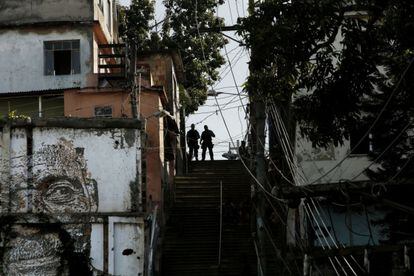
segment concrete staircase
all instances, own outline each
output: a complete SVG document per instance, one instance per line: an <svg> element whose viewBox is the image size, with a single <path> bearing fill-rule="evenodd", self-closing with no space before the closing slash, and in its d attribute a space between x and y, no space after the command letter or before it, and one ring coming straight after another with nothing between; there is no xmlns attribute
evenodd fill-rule
<svg viewBox="0 0 414 276"><path fill-rule="evenodd" d="M220 180L223 184L223 200L234 203L237 207L241 202L250 202L250 192L249 177L239 161L199 161L190 163L190 171L186 176L175 177L175 203L171 210L167 224L163 246L162 265L162 274L166 276L207 276L224 275L228 276L257 275L257 267L254 247L250 229L250 221L223 222L221 260L218 266L219 255L220 217Z"/></svg>

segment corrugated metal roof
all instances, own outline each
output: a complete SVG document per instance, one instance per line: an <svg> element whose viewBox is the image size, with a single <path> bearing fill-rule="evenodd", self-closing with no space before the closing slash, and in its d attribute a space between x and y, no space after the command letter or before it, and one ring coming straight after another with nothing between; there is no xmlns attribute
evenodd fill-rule
<svg viewBox="0 0 414 276"><path fill-rule="evenodd" d="M44 95L57 94L61 94L65 91L70 90L76 90L81 88L79 87L68 87L70 88L52 89L40 90L22 91L4 92L0 92L0 98L3 97L17 96L30 95Z"/></svg>

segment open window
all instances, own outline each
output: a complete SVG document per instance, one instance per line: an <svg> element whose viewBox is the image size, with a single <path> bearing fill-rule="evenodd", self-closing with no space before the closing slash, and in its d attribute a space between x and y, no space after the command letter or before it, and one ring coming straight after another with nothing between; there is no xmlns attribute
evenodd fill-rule
<svg viewBox="0 0 414 276"><path fill-rule="evenodd" d="M80 74L80 40L63 40L61 41L44 41L44 70L45 75L61 75Z"/></svg>

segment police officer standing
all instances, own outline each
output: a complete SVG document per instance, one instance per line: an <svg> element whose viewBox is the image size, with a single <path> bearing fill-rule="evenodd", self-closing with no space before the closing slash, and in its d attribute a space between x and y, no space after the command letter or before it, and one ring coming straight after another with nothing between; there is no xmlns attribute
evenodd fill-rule
<svg viewBox="0 0 414 276"><path fill-rule="evenodd" d="M195 125L193 124L191 124L191 128L187 133L187 144L189 148L189 161L191 161L194 153L195 160L198 160L198 150L199 146L198 144L198 140L200 137L200 136L197 130L195 130Z"/></svg>
<svg viewBox="0 0 414 276"><path fill-rule="evenodd" d="M216 136L215 135L211 130L209 130L207 125L205 125L204 128L205 130L202 132L200 141L202 149L202 158L203 162L205 159L206 151L207 147L209 150L210 160L214 160L213 153L212 148L213 150L213 147L212 138Z"/></svg>

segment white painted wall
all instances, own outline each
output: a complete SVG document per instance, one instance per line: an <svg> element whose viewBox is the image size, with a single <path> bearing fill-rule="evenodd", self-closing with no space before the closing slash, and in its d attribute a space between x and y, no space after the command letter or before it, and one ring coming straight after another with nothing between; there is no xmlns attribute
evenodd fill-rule
<svg viewBox="0 0 414 276"><path fill-rule="evenodd" d="M320 207L320 213L332 237L337 237L340 244L347 246L365 246L375 244L381 244L381 241L385 241L389 239L387 233L389 226L387 223L377 223L383 220L388 211L379 210L373 206L367 206L366 208L368 216L365 215L362 206L356 207L359 209L347 210L347 206L334 208L327 206ZM324 243L323 235L333 247L329 234L321 229L316 228L316 233ZM313 244L319 247L322 245L316 237ZM372 239L370 241L370 230L371 228Z"/></svg>
<svg viewBox="0 0 414 276"><path fill-rule="evenodd" d="M145 250L144 222L142 217L131 215L132 195L140 203L141 164L140 129L80 129L53 127L34 127L32 134L32 148L28 147L28 130L24 127L15 127L10 130L0 128L0 171L2 175L7 173L11 175L11 182L0 177L0 191L11 188L12 195L10 199L14 207L11 211L24 213L30 211L34 214L41 212L45 212L56 219L68 222L69 217L64 216L70 209L65 209L65 205L70 206L73 202L72 198L82 197L86 188L76 191L76 182L64 187L59 181L67 177L76 178L80 176L86 178L79 181L86 182L90 179L96 180L96 188L98 196L97 208L90 212L87 223L91 223L91 233L83 233L87 238L90 245L90 258L96 275L100 275L98 271L103 271L106 261L109 275L144 275L144 254ZM53 206L55 210L43 209L38 201L59 202ZM31 175L32 183L28 186L29 164L32 165ZM51 176L59 179L51 182L45 181ZM133 193L130 188L135 186L137 192ZM28 157L27 152L32 152L32 158ZM75 189L73 197L70 192ZM77 164L72 168L75 159ZM82 183L83 187L89 185ZM81 208L79 212L84 212ZM55 188L51 189L54 184ZM86 194L90 193L89 189Z"/></svg>
<svg viewBox="0 0 414 276"><path fill-rule="evenodd" d="M112 43L114 38L114 33L118 31L116 30L115 29L116 25L116 21L115 14L116 16L115 4L114 0L110 0L108 3L108 0L101 0L103 6L103 10L102 11L99 5L100 0L94 0L94 19L95 21L99 21L102 30L105 36L109 43ZM111 23L109 27L107 23L108 19Z"/></svg>
<svg viewBox="0 0 414 276"><path fill-rule="evenodd" d="M109 244L109 256L108 269L110 275L131 275L143 276L144 274L144 229L144 224L142 220L143 219L114 217L109 217L109 231L110 235ZM124 250L127 250L132 248L132 254L128 255L124 255Z"/></svg>
<svg viewBox="0 0 414 276"><path fill-rule="evenodd" d="M116 212L124 213L132 211L133 203L140 204L141 186L140 188L141 167L140 132L135 129L82 129L60 128L45 128L35 127L32 134L33 140L32 150L34 154L29 159L27 155L27 133L25 128L15 128L11 129L10 158L2 158L0 167L5 175L4 168L9 168L11 178L9 183L1 183L3 188L11 187L13 194L13 212L26 212L32 203L30 197L31 189L28 188L29 164L32 164L32 181L35 189L41 189L42 181L51 176L55 177L78 176L87 178L96 181L97 194L98 198L97 207L93 212L101 213ZM60 157L52 154L44 154L53 147L58 147L57 152L64 152L64 148L60 149L63 141L72 147L74 153L76 148L82 150L82 160L76 162L84 162L83 166L78 166L86 171L81 174L68 167L72 161L65 163L65 159L72 158L63 154ZM0 150L2 157L6 154L6 149L2 146ZM62 159L57 162L58 158ZM126 138L128 136L133 138Z"/></svg>
<svg viewBox="0 0 414 276"><path fill-rule="evenodd" d="M127 212L131 210L131 183L135 183L139 179L140 153L139 147L140 143L140 136L138 130L128 130L135 132L135 137L134 144L128 145L124 137L126 129L102 130L69 129L51 128L35 128L33 131L33 144L34 160L38 159L36 155L41 154L43 148L48 145L56 145L62 138L73 143L74 147L84 148L84 156L89 177L97 182L98 195L99 203L97 212ZM39 180L44 177L48 172L42 163L33 163L33 172Z"/></svg>
<svg viewBox="0 0 414 276"><path fill-rule="evenodd" d="M77 87L85 87L87 84L86 76L92 72L92 28L89 27L89 31L87 28L53 29L45 29L41 31L27 30L0 30L0 93L59 89ZM55 76L44 75L44 41L63 40L80 40L81 74Z"/></svg>
<svg viewBox="0 0 414 276"><path fill-rule="evenodd" d="M336 147L332 145L326 149L322 148L313 148L311 142L302 137L297 133L296 145L295 152L298 165L306 179L305 184L334 183L337 183L344 180L350 180L352 179L372 163L366 155L351 155L348 157L338 166L336 165L346 157L350 150L350 142L346 140L343 146ZM363 181L368 179L363 173L357 177L352 181ZM324 175L335 166L337 166L332 172L321 178ZM305 183L297 183L301 185Z"/></svg>
<svg viewBox="0 0 414 276"><path fill-rule="evenodd" d="M108 255L107 265L109 275L135 276L144 275L144 245L145 241L144 228L144 223L142 218L130 217L109 217L107 225L100 223L96 223L92 224L91 244L91 250L90 255L91 259L91 263L94 269L94 275L101 275L100 272L104 270L104 250L106 250ZM105 249L104 236L104 227L108 227L107 246Z"/></svg>
<svg viewBox="0 0 414 276"><path fill-rule="evenodd" d="M350 141L345 140L343 145L335 147L333 144L326 149L322 148L314 148L310 141L301 136L298 128L296 132L296 138L295 153L301 173L304 176L306 184L331 183L337 183L343 180L364 181L369 179L363 173L357 177L355 177L369 166L371 166L371 162L367 155L359 154L352 154L345 158L351 149L350 145ZM334 41L333 46L335 50L340 51L343 49L343 36L341 30L339 30ZM310 92L304 89L297 94L299 95L304 95L307 93L312 93L312 88ZM338 61L335 57L333 60L333 66L337 66ZM336 168L324 177L324 175L334 167ZM350 13L349 16L354 16L355 14ZM374 164L371 168L375 168ZM340 161L342 164L338 165Z"/></svg>
<svg viewBox="0 0 414 276"><path fill-rule="evenodd" d="M93 20L93 15L92 4L90 0L24 0L26 1L18 0L0 0L1 7L0 10L0 25L19 25L35 23L50 22L80 21L84 22Z"/></svg>
<svg viewBox="0 0 414 276"><path fill-rule="evenodd" d="M90 251L91 259L91 264L95 270L102 271L104 270L104 225L101 223L93 223L92 225L91 240L91 253ZM99 275L96 272L95 275Z"/></svg>
<svg viewBox="0 0 414 276"><path fill-rule="evenodd" d="M11 212L24 212L28 211L29 204L28 197L30 193L28 189L27 183L28 179L27 162L27 134L25 129L12 129L11 132L10 169L10 173L11 207L12 205Z"/></svg>

